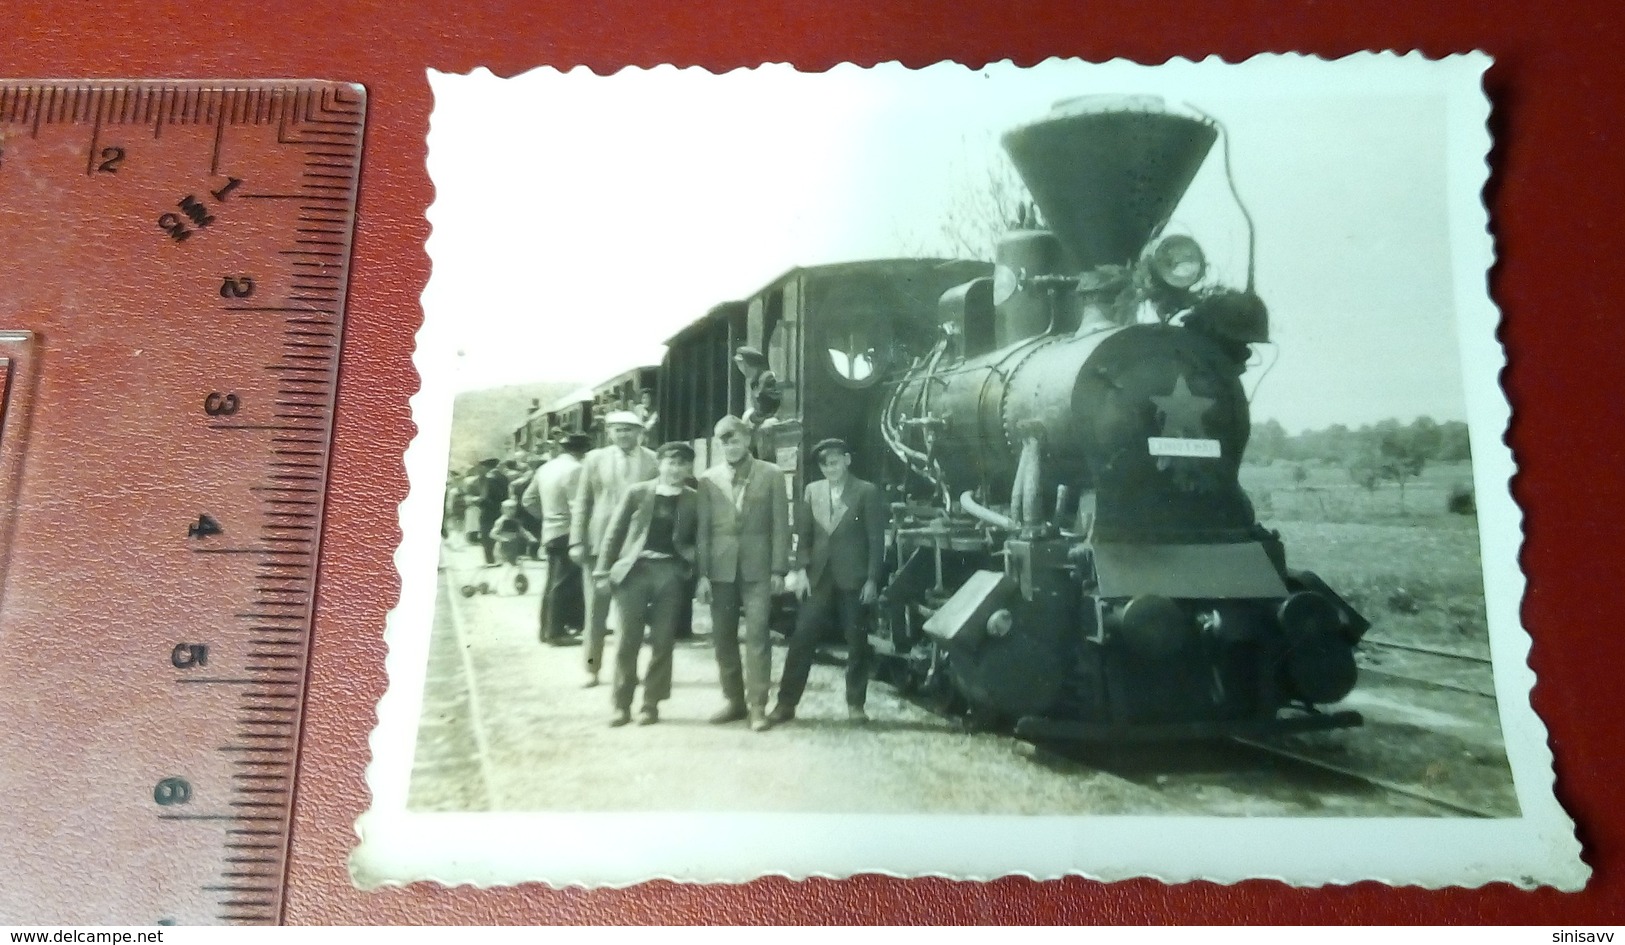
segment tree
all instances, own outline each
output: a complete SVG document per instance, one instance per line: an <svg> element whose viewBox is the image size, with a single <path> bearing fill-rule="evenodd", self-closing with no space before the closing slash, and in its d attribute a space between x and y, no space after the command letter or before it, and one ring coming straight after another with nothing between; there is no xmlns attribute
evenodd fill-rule
<svg viewBox="0 0 1625 945"><path fill-rule="evenodd" d="M1254 424L1250 435L1246 458L1251 462L1258 465L1268 465L1278 459L1287 459L1293 451L1291 441L1284 428L1278 421L1272 419L1262 423Z"/></svg>
<svg viewBox="0 0 1625 945"><path fill-rule="evenodd" d="M1373 492L1383 479L1381 458L1372 450L1362 449L1355 452L1348 461L1348 472L1352 481L1369 492Z"/></svg>
<svg viewBox="0 0 1625 945"><path fill-rule="evenodd" d="M1461 421L1448 421L1440 426L1440 443L1436 458L1440 462L1451 463L1469 460L1471 455L1468 425Z"/></svg>
<svg viewBox="0 0 1625 945"><path fill-rule="evenodd" d="M899 238L909 253L924 257L960 258L993 261L999 240L1024 220L1039 226L1030 193L992 134L984 138L963 135L959 154L948 159L949 190L937 218L917 226L899 225Z"/></svg>
<svg viewBox="0 0 1625 945"><path fill-rule="evenodd" d="M1401 510L1405 509L1405 485L1407 480L1419 477L1426 464L1427 457L1420 446L1406 432L1395 430L1382 435L1379 447L1379 477L1385 480L1394 482L1399 486Z"/></svg>
<svg viewBox="0 0 1625 945"><path fill-rule="evenodd" d="M1429 460L1436 461L1440 458L1439 454L1443 441L1443 430L1431 417L1423 415L1413 421L1407 432L1412 449Z"/></svg>

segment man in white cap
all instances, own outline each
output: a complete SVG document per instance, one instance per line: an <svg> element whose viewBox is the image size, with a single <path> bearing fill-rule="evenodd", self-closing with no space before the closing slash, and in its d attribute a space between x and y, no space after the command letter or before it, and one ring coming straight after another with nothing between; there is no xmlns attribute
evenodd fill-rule
<svg viewBox="0 0 1625 945"><path fill-rule="evenodd" d="M701 600L711 602L713 640L725 705L710 721L721 724L748 718L753 731L769 728L765 710L772 666L768 623L771 597L782 592L789 567L789 499L784 473L775 465L750 456L751 428L738 417L726 416L714 427L724 461L699 476L698 592ZM743 612L745 626L745 659L742 667L738 627Z"/></svg>
<svg viewBox="0 0 1625 945"><path fill-rule="evenodd" d="M586 607L584 658L588 687L598 686L611 597L608 588L599 591L594 580L598 553L608 526L628 487L634 483L654 478L658 472L655 453L640 443L645 427L636 415L627 411L616 411L604 418L610 444L587 454L582 463L575 496L571 504L570 559L582 568L583 591Z"/></svg>

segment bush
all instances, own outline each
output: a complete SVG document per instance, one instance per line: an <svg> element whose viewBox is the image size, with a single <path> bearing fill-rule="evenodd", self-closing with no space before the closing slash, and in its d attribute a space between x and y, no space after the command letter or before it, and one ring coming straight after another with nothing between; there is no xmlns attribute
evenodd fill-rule
<svg viewBox="0 0 1625 945"><path fill-rule="evenodd" d="M1464 515L1476 515L1476 499L1474 489L1470 483L1458 482L1452 486L1447 496L1447 509L1450 513Z"/></svg>

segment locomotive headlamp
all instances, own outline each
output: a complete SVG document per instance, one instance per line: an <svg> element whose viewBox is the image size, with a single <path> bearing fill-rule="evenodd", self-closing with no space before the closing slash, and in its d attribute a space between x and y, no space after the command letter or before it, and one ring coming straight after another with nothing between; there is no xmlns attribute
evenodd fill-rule
<svg viewBox="0 0 1625 945"><path fill-rule="evenodd" d="M1175 234L1167 237L1160 241L1152 251L1149 261L1151 272L1159 281L1172 288L1187 289L1195 285L1205 273L1206 261L1202 250L1192 237Z"/></svg>

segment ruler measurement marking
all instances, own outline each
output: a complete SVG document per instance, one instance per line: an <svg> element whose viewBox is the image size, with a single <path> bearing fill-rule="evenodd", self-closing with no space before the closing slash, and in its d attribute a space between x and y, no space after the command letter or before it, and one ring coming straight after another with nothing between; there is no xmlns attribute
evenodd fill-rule
<svg viewBox="0 0 1625 945"><path fill-rule="evenodd" d="M330 313L332 310L306 307L266 306L227 306L222 309L229 312L281 312L304 313ZM324 321L316 323L328 323Z"/></svg>
<svg viewBox="0 0 1625 945"><path fill-rule="evenodd" d="M103 103L98 101L96 107L96 114L89 145L86 162L86 175L91 176L95 173L97 150L102 121Z"/></svg>
<svg viewBox="0 0 1625 945"><path fill-rule="evenodd" d="M249 814L176 814L162 813L155 816L160 820L179 821L251 821L280 820L280 817Z"/></svg>
<svg viewBox="0 0 1625 945"><path fill-rule="evenodd" d="M210 167L210 176L218 175L219 161L222 149L223 135L227 123L223 121L217 121Z"/></svg>

